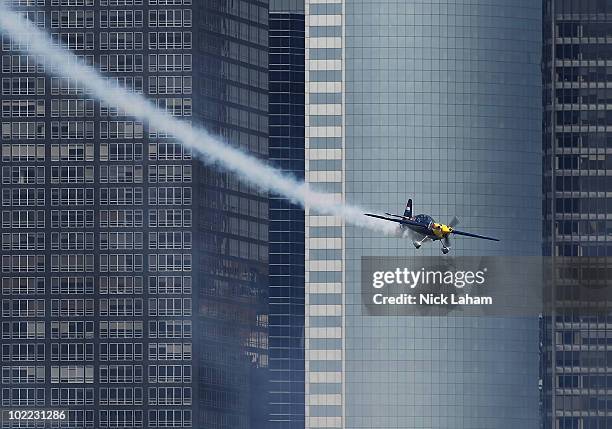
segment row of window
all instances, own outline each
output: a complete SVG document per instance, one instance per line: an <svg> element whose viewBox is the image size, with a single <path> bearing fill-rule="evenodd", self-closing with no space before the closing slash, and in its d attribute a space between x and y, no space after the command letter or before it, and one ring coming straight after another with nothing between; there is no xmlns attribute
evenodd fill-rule
<svg viewBox="0 0 612 429"><path fill-rule="evenodd" d="M28 295L45 294L45 277L2 277L1 288L2 286L2 295Z"/></svg>
<svg viewBox="0 0 612 429"><path fill-rule="evenodd" d="M123 343L100 343L98 356L100 361L143 361L143 343ZM148 360L192 360L192 343L179 342L177 343L148 343ZM3 338L24 339L44 339L44 322L2 322ZM24 378L33 377L35 381L21 381L25 383L37 383L44 382L44 366L37 367L31 366L2 366L2 383L10 383L17 384L23 371L28 375ZM160 374L159 367L152 371L154 382L170 382L169 377L178 382L184 381L185 366L172 369L170 376L166 373L166 369ZM43 325L42 335L29 337L23 334L30 334L30 332L18 331L5 331L5 325L39 325ZM61 343L57 343L57 356L61 357L62 350L71 350L71 346L63 347ZM16 374L17 380L12 375L5 381L4 370L12 374ZM104 377L101 370L101 382L109 382L109 377ZM74 353L79 353L78 348L73 348ZM190 370L187 376L191 377ZM84 352L84 357L88 354Z"/></svg>
<svg viewBox="0 0 612 429"><path fill-rule="evenodd" d="M94 10L63 10L61 11L51 11L51 20L50 22L51 28L94 28Z"/></svg>
<svg viewBox="0 0 612 429"><path fill-rule="evenodd" d="M44 167L26 166L18 166L10 167L2 167L2 184L45 184L45 171Z"/></svg>
<svg viewBox="0 0 612 429"><path fill-rule="evenodd" d="M83 339L94 339L94 323L79 321L51 321L50 326L50 338L66 340ZM99 338L141 338L145 335L143 321L100 321L98 332ZM148 338L192 338L192 325L190 320L149 321ZM3 349L3 360L30 361L45 360L44 345L35 346L34 344L4 344ZM93 349L82 349L80 343L53 343L52 350L52 360L93 360ZM28 314L18 314L10 309L3 301L3 317L44 317L44 304L37 303L34 307L39 312L35 315L33 311ZM165 307L167 315L189 316L181 311L183 307L180 303L178 308ZM163 315L159 309L149 313L155 313L159 316ZM114 316L123 315L118 312L105 314ZM70 355L76 355L72 359ZM189 307L187 314L191 311ZM23 302L27 300L19 300Z"/></svg>
<svg viewBox="0 0 612 429"><path fill-rule="evenodd" d="M139 27L143 26L143 10L101 10L99 15L100 21L99 23L101 28L118 28Z"/></svg>
<svg viewBox="0 0 612 429"><path fill-rule="evenodd" d="M45 85L46 79L43 77L12 77L10 78L2 78L2 95L45 95Z"/></svg>
<svg viewBox="0 0 612 429"><path fill-rule="evenodd" d="M63 10L63 11L51 11L51 28L94 28L94 10ZM149 26L171 27L176 26L182 27L191 26L191 10L153 10L149 12ZM131 22L135 25L142 25L142 11L101 11L100 16L100 26L115 27L124 26ZM29 12L21 12L26 15L27 19L44 26L44 12ZM109 5L112 6L124 5L136 3L142 3L141 1L125 0L111 0ZM85 2L93 4L93 0L61 0L61 3L80 3L84 6ZM183 4L183 1L167 1L163 4ZM67 4L60 4L60 0L53 0L57 5L68 6ZM70 4L69 6L77 6L77 4Z"/></svg>
<svg viewBox="0 0 612 429"><path fill-rule="evenodd" d="M108 299L104 298L99 300L98 312L99 316L143 316L143 298L118 298ZM192 312L192 303L190 298L148 298L148 316L190 316ZM43 299L2 299L2 317L45 317L45 309L47 301ZM50 315L54 317L92 316L94 312L94 301L90 299L75 298L77 299L50 299L51 308ZM88 338L88 333L93 337L93 322L75 322L51 322L51 338L83 338L83 328L90 324L91 328L87 330L84 338ZM123 337L118 332L118 327L109 326L107 322L100 322L100 337L106 337L113 334L115 338ZM169 321L160 322L162 328L162 337ZM140 336L142 336L142 322L140 322ZM132 332L137 327L131 326ZM128 328L123 326L124 331ZM156 324L156 333L158 332Z"/></svg>
<svg viewBox="0 0 612 429"><path fill-rule="evenodd" d="M100 361L136 361L143 360L143 343L101 343L99 357ZM148 360L192 360L192 343L148 343Z"/></svg>
<svg viewBox="0 0 612 429"><path fill-rule="evenodd" d="M51 39L54 45L60 48L74 51L85 50L94 50L95 46L95 36L93 32L82 33L76 32L72 32L70 33L51 33Z"/></svg>
<svg viewBox="0 0 612 429"><path fill-rule="evenodd" d="M51 405L94 405L94 388L75 387L51 388ZM109 366L101 365L98 383L135 383L142 382L142 367L138 365L115 365ZM45 405L45 390L41 388L2 388L1 393L2 405ZM149 387L148 392L149 402L154 405L181 405L175 402L180 398L187 401L191 401L191 389L187 387ZM119 399L124 395L129 398L131 394L119 392L134 390L136 398L141 397L142 391L140 387L128 387L110 388L100 387L100 404L111 405L120 405ZM173 365L163 366L171 369L173 374L177 368L179 373L185 368L190 368ZM155 373L160 371L149 371L149 382L157 377ZM73 374L75 370L69 369ZM158 370L154 367L149 369ZM189 370L188 377L191 378Z"/></svg>
<svg viewBox="0 0 612 429"><path fill-rule="evenodd" d="M103 294L143 294L143 276L99 276L98 281L98 293ZM191 276L149 276L148 281L148 294L190 295L192 291ZM76 294L94 294L94 277L80 276L50 277L51 294L71 295ZM44 295L46 291L44 277L2 277L2 295Z"/></svg>
<svg viewBox="0 0 612 429"><path fill-rule="evenodd" d="M100 28L107 28L143 27L143 11L137 10L102 10L100 13ZM150 10L148 16L148 23L150 27L190 27L192 24L192 11L188 9L182 10Z"/></svg>
<svg viewBox="0 0 612 429"><path fill-rule="evenodd" d="M2 299L2 317L45 317L45 299L11 299L13 300Z"/></svg>
<svg viewBox="0 0 612 429"><path fill-rule="evenodd" d="M143 369L141 365L100 365L98 383L143 383ZM189 383L191 379L191 365L150 365L148 369L148 383L165 383L182 382ZM86 388L64 388L51 390L52 398L52 404L73 405L81 405L93 403L93 390ZM93 360L93 343L76 343L64 344L52 343L53 357L62 349L62 355L66 353L70 357L66 360L78 361L77 356L91 356L88 361ZM18 388L2 388L2 401L9 398L27 400L32 398L34 388L26 388L22 391ZM159 397L159 393L167 388L151 387L148 394ZM43 398L45 393L41 394L37 388L36 397ZM85 398L89 395L87 391L91 391L92 402ZM36 344L35 347L44 349L44 344ZM162 396L168 393L164 392Z"/></svg>
<svg viewBox="0 0 612 429"><path fill-rule="evenodd" d="M45 17L44 12L40 11L16 11L24 19L31 21L34 25L44 29L45 23Z"/></svg>
<svg viewBox="0 0 612 429"><path fill-rule="evenodd" d="M144 267L142 254L100 254L99 272L142 272ZM94 272L94 254L51 254L51 272ZM192 271L192 254L149 254L148 259L148 268L150 272L161 271ZM33 272L45 272L45 255L2 255L2 272L6 273ZM236 251L230 254L238 256L237 245ZM250 255L246 246L246 255ZM254 250L258 250L256 244Z"/></svg>
<svg viewBox="0 0 612 429"><path fill-rule="evenodd" d="M51 250L94 250L94 233L74 232L52 232L51 237ZM99 249L143 249L143 232L100 232L99 237ZM2 250L45 250L45 233L2 233ZM191 232L152 232L148 233L149 241L148 249L189 249L192 245Z"/></svg>
<svg viewBox="0 0 612 429"><path fill-rule="evenodd" d="M31 321L13 321L11 322L2 322L2 339L17 339L21 340L26 339L45 339L45 322Z"/></svg>
<svg viewBox="0 0 612 429"><path fill-rule="evenodd" d="M104 142L98 144L100 161L139 161L143 159L143 145L139 143L108 143ZM60 144L51 144L51 161L94 161L94 143L62 143ZM39 144L2 144L2 162L45 161L45 145ZM148 143L148 156L150 160L192 160L192 149L179 143Z"/></svg>
<svg viewBox="0 0 612 429"><path fill-rule="evenodd" d="M2 122L1 136L2 140L22 140L45 139L46 133L46 122L35 122ZM124 121L101 121L99 125L99 138L104 139L140 139L144 137L144 128L142 122ZM94 139L94 121L54 121L50 123L51 139ZM191 99L171 98L173 99L157 99L157 106L173 116L191 116L192 112ZM154 134L161 138L159 130L151 130L150 135Z"/></svg>
<svg viewBox="0 0 612 429"><path fill-rule="evenodd" d="M2 360L6 362L35 361L45 361L45 343L30 343L26 344L20 343L13 343L11 344L2 344Z"/></svg>
<svg viewBox="0 0 612 429"><path fill-rule="evenodd" d="M41 144L2 144L2 161L6 162L43 161L45 160L45 145Z"/></svg>
<svg viewBox="0 0 612 429"><path fill-rule="evenodd" d="M148 35L148 48L152 50L188 50L192 48L192 32L150 32Z"/></svg>
<svg viewBox="0 0 612 429"><path fill-rule="evenodd" d="M42 210L9 210L5 211L2 211L2 228L18 229L19 228L45 228L45 212ZM59 215L60 211L52 211L52 219L55 213Z"/></svg>
<svg viewBox="0 0 612 429"><path fill-rule="evenodd" d="M158 187L156 188L148 188L148 204L153 205L192 205L192 189L188 187ZM45 206L45 188L3 188L2 193L2 206ZM140 205L144 204L143 188L139 187L133 188L129 187L119 188L99 188L100 195L98 203L102 205ZM67 205L94 205L94 188L51 188L51 197L50 202L52 206Z"/></svg>
<svg viewBox="0 0 612 429"><path fill-rule="evenodd" d="M2 95L46 95L46 79L42 77L4 77L2 81ZM192 58L190 54L149 54L149 72L190 72L192 68ZM142 68L142 55L126 57L127 54L103 55L105 62L101 65L104 69L114 71L127 70L130 66L134 71ZM51 77L51 95L81 95L91 93L83 84L71 78L63 77ZM143 93L143 77L109 77L105 79L110 84L130 91ZM149 88L153 91L152 94L170 94L179 93L178 80L160 79L156 81L151 80ZM191 94L191 81L182 79L180 93ZM168 43L165 38L159 42ZM27 71L31 66L27 62ZM11 58L10 68L13 67ZM20 59L18 64L22 64Z"/></svg>
<svg viewBox="0 0 612 429"><path fill-rule="evenodd" d="M181 227L188 228L192 226L192 209L149 209L147 226L152 228L161 227ZM122 209L122 210L99 210L99 228L130 228L143 226L143 210ZM51 228L94 228L94 210L51 210L50 216L51 220L50 224ZM4 210L1 215L3 228L17 229L22 228L45 228L45 210ZM248 225L241 221L240 228L248 232ZM235 224L238 231L238 218L230 224ZM254 226L251 231L256 231ZM15 198L20 198L21 194ZM259 226L260 230L264 226Z"/></svg>
<svg viewBox="0 0 612 429"><path fill-rule="evenodd" d="M39 232L35 233L3 233L1 238L3 250L45 250L45 234ZM93 233L51 233L51 250L61 250L93 250L94 246Z"/></svg>
<svg viewBox="0 0 612 429"><path fill-rule="evenodd" d="M51 102L51 117L94 117L94 99L53 99Z"/></svg>
<svg viewBox="0 0 612 429"><path fill-rule="evenodd" d="M37 73L45 73L45 65L44 56L28 55L2 55L2 72L15 74L20 73L34 74Z"/></svg>
<svg viewBox="0 0 612 429"><path fill-rule="evenodd" d="M45 139L45 132L46 126L44 122L3 122L1 128L1 138L4 140L20 140ZM56 132L59 139L59 122L57 126L53 128ZM91 132L93 137L93 124L92 122ZM77 124L77 122L73 122L73 124ZM81 121L81 127L83 124Z"/></svg>
<svg viewBox="0 0 612 429"><path fill-rule="evenodd" d="M15 384L44 383L45 381L45 366L2 366L1 371L1 384Z"/></svg>
<svg viewBox="0 0 612 429"><path fill-rule="evenodd" d="M45 192L44 188L4 188L2 191L2 206L45 206Z"/></svg>
<svg viewBox="0 0 612 429"><path fill-rule="evenodd" d="M99 183L143 183L143 166L135 165L112 165L100 167ZM45 184L45 167L19 166L10 167L2 167L2 184ZM188 165L155 165L148 168L148 181L152 183L163 182L167 183L176 182L192 182L192 167ZM94 183L94 166L51 166L51 172L50 183Z"/></svg>
<svg viewBox="0 0 612 429"><path fill-rule="evenodd" d="M95 380L93 365L66 365L58 366L52 365L49 369L51 384L57 384L62 383L93 384ZM41 383L45 381L46 370L45 366L1 366L1 384L20 383L26 384L35 383ZM149 404L156 405L179 405L185 400L191 403L191 389L187 387L150 387L148 391ZM123 378L118 374L114 378L107 367L100 367L100 381L104 383L113 380L134 380L135 376L130 377L130 372L135 375L129 366L122 366ZM100 398L101 404L110 404L119 392L139 390L141 388L100 388ZM9 389L2 389L3 398L6 393L9 397L13 396ZM140 377L143 375L140 366ZM33 393L30 389L28 396Z"/></svg>
<svg viewBox="0 0 612 429"><path fill-rule="evenodd" d="M41 388L3 388L1 391L1 400L2 406L33 406L37 405L41 406L45 406L45 389Z"/></svg>
<svg viewBox="0 0 612 429"><path fill-rule="evenodd" d="M192 76L149 76L149 94L192 94ZM44 100L3 100L2 117L29 117L36 116L40 117L45 115L45 105ZM51 117L59 116L63 117L72 116L76 117L87 116L93 116L93 100L60 100L52 100ZM38 70L44 74L44 69L32 68L34 63L31 56L13 55L12 57L2 56L3 72L19 73L22 68L24 73L34 73ZM115 78L106 78L108 84L133 92L143 93L143 77L117 77ZM75 90L70 85L71 81L66 78L56 78L52 82L51 91L52 95L71 94ZM10 84L7 80L6 87L6 92L21 92L23 87L27 94L31 92L29 88L31 81L24 81L18 80ZM87 101L87 108L81 107Z"/></svg>

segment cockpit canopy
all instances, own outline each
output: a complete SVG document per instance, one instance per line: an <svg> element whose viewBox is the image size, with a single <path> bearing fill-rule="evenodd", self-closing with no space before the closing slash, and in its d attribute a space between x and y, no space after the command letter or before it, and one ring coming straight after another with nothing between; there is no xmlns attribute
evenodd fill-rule
<svg viewBox="0 0 612 429"><path fill-rule="evenodd" d="M431 216L423 214L420 214L415 217L415 221L422 224L427 225L428 225L432 222L434 222L434 220Z"/></svg>

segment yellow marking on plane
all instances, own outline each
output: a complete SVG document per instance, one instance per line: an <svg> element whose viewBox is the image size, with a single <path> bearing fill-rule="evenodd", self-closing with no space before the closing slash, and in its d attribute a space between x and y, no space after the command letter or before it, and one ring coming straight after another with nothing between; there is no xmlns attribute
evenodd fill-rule
<svg viewBox="0 0 612 429"><path fill-rule="evenodd" d="M434 223L432 226L432 231L436 237L441 238L443 238L450 234L454 230L450 226L443 224L438 223Z"/></svg>

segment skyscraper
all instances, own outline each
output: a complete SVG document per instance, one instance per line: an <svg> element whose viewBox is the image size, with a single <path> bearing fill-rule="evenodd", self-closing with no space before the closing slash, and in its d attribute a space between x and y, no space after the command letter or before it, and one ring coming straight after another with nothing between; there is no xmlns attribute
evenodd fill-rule
<svg viewBox="0 0 612 429"><path fill-rule="evenodd" d="M300 429L304 427L304 225L304 209L272 194L270 200L270 375L270 404L268 428ZM304 174L304 1L288 0L273 0L270 4L269 40L270 87L269 111L270 115L270 143L269 156L274 165L286 173L303 180Z"/></svg>
<svg viewBox="0 0 612 429"><path fill-rule="evenodd" d="M67 419L54 421L55 427L149 427L258 427L265 400L267 357L267 197L204 165L163 130L127 116L120 108L94 99L87 88L36 58L4 34L2 38L2 404L4 409L65 409ZM267 4L252 0L227 4L181 0L11 0L12 5L49 34L55 44L74 52L77 60L97 69L110 85L148 96L158 107L183 120L202 123L213 132L259 157L267 158Z"/></svg>
<svg viewBox="0 0 612 429"><path fill-rule="evenodd" d="M612 99L611 84L612 38L612 4L608 1L589 0L581 1L545 0L544 5L544 140L544 252L566 268L577 261L589 260L590 270L611 269L608 257L612 255L612 223L609 216L612 211L609 195L612 184L610 173L612 166L609 150L612 143L612 112L609 107ZM568 300L573 303L573 310L555 305L551 316L543 319L543 399L545 428L601 428L609 426L612 407L607 392L612 386L612 356L607 345L612 337L611 319L608 314L587 312L589 302L576 302L577 293ZM578 290L580 284L584 284L586 277L555 277L557 289ZM608 286L599 282L598 287Z"/></svg>
<svg viewBox="0 0 612 429"><path fill-rule="evenodd" d="M306 1L306 179L312 184L335 194L337 199L352 202L380 212L402 210L408 198L413 198L416 213L430 213L442 222L458 215L465 230L483 230L503 240L499 243L455 239L453 255L541 255L541 213L541 4L529 0L481 2L466 1L400 2L342 1ZM536 318L378 317L362 313L360 266L362 256L415 256L410 240L387 237L342 223L342 219L306 212L306 428L410 428L538 428L538 324ZM420 255L440 254L437 246L422 247Z"/></svg>
<svg viewBox="0 0 612 429"><path fill-rule="evenodd" d="M199 371L197 391L200 396L196 402L200 415L196 427L223 427L260 428L267 417L268 317L268 196L239 182L230 174L222 173L200 164L193 175L198 181L197 211L194 232L196 236L199 278L193 281L198 285L198 315L201 331L198 358L194 363L195 371ZM254 156L264 159L268 157L268 12L267 3L253 0L232 3L207 1L194 4L197 43L194 47L194 81L199 87L194 105L198 123Z"/></svg>

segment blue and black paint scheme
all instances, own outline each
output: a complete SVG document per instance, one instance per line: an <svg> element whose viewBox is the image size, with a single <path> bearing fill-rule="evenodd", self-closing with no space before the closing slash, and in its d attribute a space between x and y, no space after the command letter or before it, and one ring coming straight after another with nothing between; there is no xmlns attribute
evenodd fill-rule
<svg viewBox="0 0 612 429"><path fill-rule="evenodd" d="M445 254L449 252L451 245L450 238L451 234L494 241L500 241L499 239L458 230L454 228L460 221L455 217L447 224L437 223L430 215L420 214L413 216L413 205L410 198L406 205L403 216L389 213L385 213L386 216L366 213L365 215L371 217L398 223L401 236L405 236L404 232L410 232L415 237L413 241L414 246L418 249L424 243L429 240L433 241L442 240L442 252Z"/></svg>

